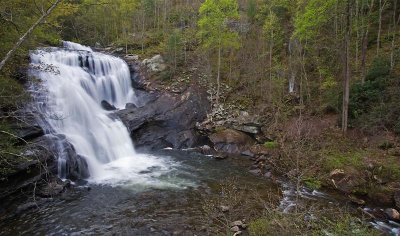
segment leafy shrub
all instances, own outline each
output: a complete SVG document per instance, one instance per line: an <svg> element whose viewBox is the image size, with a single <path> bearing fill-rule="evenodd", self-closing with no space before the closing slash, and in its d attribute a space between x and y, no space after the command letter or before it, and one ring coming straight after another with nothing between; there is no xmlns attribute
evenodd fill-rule
<svg viewBox="0 0 400 236"><path fill-rule="evenodd" d="M394 147L394 143L386 140L384 141L378 145L379 148L383 150L387 150Z"/></svg>
<svg viewBox="0 0 400 236"><path fill-rule="evenodd" d="M322 186L322 184L320 180L313 178L308 178L304 179L304 182L305 186L311 189L320 189Z"/></svg>
<svg viewBox="0 0 400 236"><path fill-rule="evenodd" d="M372 81L380 78L387 77L390 73L390 61L386 59L382 58L376 58L373 62L373 63L366 76L366 81Z"/></svg>
<svg viewBox="0 0 400 236"><path fill-rule="evenodd" d="M252 221L249 226L249 235L254 236L285 235L357 235L361 236L368 235L382 235L382 233L363 222L358 218L353 216L347 212L333 211L329 209L324 209L331 216L321 216L313 218L310 213L305 212L297 213L282 213L278 211L271 211L262 218Z"/></svg>
<svg viewBox="0 0 400 236"><path fill-rule="evenodd" d="M349 114L351 119L356 119L362 115L362 114L370 112L372 107L373 107L381 101L383 92L385 90L385 86L380 81L376 80L374 81L367 81L363 84L359 83L354 84L351 89L350 95L349 110Z"/></svg>
<svg viewBox="0 0 400 236"><path fill-rule="evenodd" d="M274 149L278 147L279 146L277 142L275 141L269 141L264 143L264 147L268 148L269 149Z"/></svg>

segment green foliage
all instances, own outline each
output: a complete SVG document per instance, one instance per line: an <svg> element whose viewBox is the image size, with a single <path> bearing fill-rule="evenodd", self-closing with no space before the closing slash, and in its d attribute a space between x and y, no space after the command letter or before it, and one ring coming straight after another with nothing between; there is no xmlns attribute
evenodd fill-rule
<svg viewBox="0 0 400 236"><path fill-rule="evenodd" d="M182 58L182 50L183 46L182 37L182 32L177 30L176 30L171 33L167 39L166 50L166 57L167 61L174 65L174 67L181 62Z"/></svg>
<svg viewBox="0 0 400 236"><path fill-rule="evenodd" d="M336 5L336 0L327 0L323 1L317 0L308 0L304 11L296 16L294 25L295 29L294 35L300 39L305 40L314 39L319 33L321 28L326 26L324 25L330 23L331 16L334 11L335 3Z"/></svg>
<svg viewBox="0 0 400 236"><path fill-rule="evenodd" d="M321 181L315 178L307 178L303 180L304 183L306 187L311 188L309 189L314 189L316 190L321 188L322 186L322 185Z"/></svg>
<svg viewBox="0 0 400 236"><path fill-rule="evenodd" d="M25 101L27 97L24 90L23 86L14 79L7 76L4 76L0 75L0 109L5 110L10 110L15 109L20 106L21 103Z"/></svg>
<svg viewBox="0 0 400 236"><path fill-rule="evenodd" d="M335 79L329 72L325 71L323 75L325 79L322 83L320 87L320 91L322 92L321 100L322 100L321 108L323 112L335 112L335 113L339 111L340 101L339 103L340 98L340 94L338 91L338 87L339 87L337 82Z"/></svg>
<svg viewBox="0 0 400 236"><path fill-rule="evenodd" d="M265 20L263 27L264 35L265 33L266 37L270 42L271 43L279 45L279 41L277 40L282 40L283 36L283 32L281 27L279 23L280 20L276 14L271 10L270 9L270 14L268 14Z"/></svg>
<svg viewBox="0 0 400 236"><path fill-rule="evenodd" d="M359 83L354 84L351 88L349 107L349 112L350 118L355 119L359 118L362 114L370 112L372 107L382 101L383 96L383 92L385 88L383 84L379 81L373 81L369 80L364 83L365 84Z"/></svg>
<svg viewBox="0 0 400 236"><path fill-rule="evenodd" d="M250 22L254 22L256 20L257 10L257 4L256 0L250 0L248 1L247 10L247 16Z"/></svg>
<svg viewBox="0 0 400 236"><path fill-rule="evenodd" d="M361 151L358 151L354 150L346 152L342 152L337 150L328 150L322 154L324 159L323 167L329 172L335 169L344 169L347 167L359 169L361 169L363 166L364 161L363 160L365 153Z"/></svg>
<svg viewBox="0 0 400 236"><path fill-rule="evenodd" d="M365 83L363 84L359 82L352 85L350 94L349 113L350 120L352 125L361 128L367 132L374 132L383 129L388 129L398 133L400 125L398 118L400 114L400 106L398 106L400 99L400 87L397 79L390 75L390 65L387 59L381 58L376 58L373 63L367 74Z"/></svg>
<svg viewBox="0 0 400 236"><path fill-rule="evenodd" d="M376 58L373 62L373 63L366 76L366 80L368 81L380 80L386 77L390 74L390 61L384 58Z"/></svg>
<svg viewBox="0 0 400 236"><path fill-rule="evenodd" d="M270 141L266 142L262 145L265 145L263 146L269 149L274 149L279 147L279 145L277 141Z"/></svg>
<svg viewBox="0 0 400 236"><path fill-rule="evenodd" d="M378 145L379 148L385 150L387 150L392 148L396 145L394 143L387 140L384 141Z"/></svg>
<svg viewBox="0 0 400 236"><path fill-rule="evenodd" d="M379 231L370 227L366 223L362 223L359 218L353 216L348 213L339 211L333 212L325 208L325 212L328 212L332 215L326 216L318 216L315 220L307 213L282 213L278 211L269 211L265 217L257 219L251 222L248 229L250 236L290 235L356 235L360 236L373 235L382 235ZM310 220L304 220L308 218L311 218Z"/></svg>
<svg viewBox="0 0 400 236"><path fill-rule="evenodd" d="M229 28L228 21L236 20L239 18L238 5L237 0L206 0L201 6L199 11L200 15L200 18L198 22L199 29L198 34L201 40L202 44L206 49L227 48L233 47L234 48L238 48L240 45L238 40L239 38L238 33Z"/></svg>
<svg viewBox="0 0 400 236"><path fill-rule="evenodd" d="M15 134L13 134L13 130L10 123L4 120L0 120L0 181L4 180L7 176L15 172L15 168L20 164L27 161L29 159L19 154L23 151L23 147L17 145L20 140L16 138Z"/></svg>

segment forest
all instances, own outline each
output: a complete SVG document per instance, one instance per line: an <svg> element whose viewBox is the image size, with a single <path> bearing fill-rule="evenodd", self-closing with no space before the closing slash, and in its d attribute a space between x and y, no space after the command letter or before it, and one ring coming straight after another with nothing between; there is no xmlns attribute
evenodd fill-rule
<svg viewBox="0 0 400 236"><path fill-rule="evenodd" d="M188 228L178 234L158 232L164 227L155 223L150 227L156 231L129 231L86 231L96 234L111 233L133 235L221 235L282 235L396 235L400 227L400 101L400 2L396 0L11 0L0 0L0 187L4 193L19 175L20 166L39 160L35 165L41 165L40 154L33 159L27 150L34 150L38 136L26 138L21 136L21 126L25 127L32 114L24 112L28 104L38 103L34 95L41 76L30 72L38 69L43 71L52 70L57 74L57 63L32 65L34 51L41 48L61 48L64 41L90 46L93 50L127 60L131 75L139 72L131 66L137 62L143 68L159 54L165 64L164 69L142 72L146 88L134 94L155 93L160 98L143 109L134 102L138 108L119 107L108 100L110 106L119 110L117 115L127 127L135 149L139 150L142 144L148 144L145 133L173 132L177 127L165 127L158 121L181 109L189 109L180 119L180 124L192 122L189 130L202 135L215 157L223 162L235 155L250 156L252 163L241 170L276 183L289 182L297 198L305 190L327 192L352 206L343 210L324 203L312 207L307 203L291 212L284 212L278 208L285 190L282 186L267 190L278 194L265 196L266 188L260 194L244 195L234 184L247 185L245 180L230 179L217 184L216 195L203 197L201 219L206 218L203 230ZM134 112L146 114L150 106L162 113L170 104L169 97L178 99L194 99L189 108L173 102L174 109L165 111L165 117L152 112L153 117L138 125L130 118ZM175 145L181 136L188 137L186 130L176 135L164 136L164 142L153 141L159 148L167 142L175 149L195 148L197 142ZM210 107L202 119L197 120L202 108L207 107L202 100L187 94L199 94L204 90ZM0 206L0 226L21 223L3 218L13 210ZM78 159L85 156L65 132ZM38 180L24 187L35 193ZM128 224L134 228L146 227L146 222ZM40 127L41 136L55 131ZM11 227L4 235L23 232ZM182 223L180 218L171 218L169 224ZM191 204L194 199L182 197ZM137 58L136 62L129 62L130 58ZM250 189L258 189L251 182ZM15 203L17 196L8 201ZM51 232L44 229L38 234ZM0 195L0 199L12 197ZM247 205L239 209L238 204ZM74 233L67 230L57 232Z"/></svg>

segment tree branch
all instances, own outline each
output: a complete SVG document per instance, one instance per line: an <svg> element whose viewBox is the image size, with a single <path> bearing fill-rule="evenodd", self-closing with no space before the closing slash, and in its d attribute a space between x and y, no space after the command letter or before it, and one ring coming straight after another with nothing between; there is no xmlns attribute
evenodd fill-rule
<svg viewBox="0 0 400 236"><path fill-rule="evenodd" d="M52 12L62 0L56 0L50 8L33 24L29 29L18 41L14 46L6 55L2 61L0 63L0 72L4 66L9 59L14 55L16 51L20 46L28 37L40 23L42 23L43 20L52 13Z"/></svg>

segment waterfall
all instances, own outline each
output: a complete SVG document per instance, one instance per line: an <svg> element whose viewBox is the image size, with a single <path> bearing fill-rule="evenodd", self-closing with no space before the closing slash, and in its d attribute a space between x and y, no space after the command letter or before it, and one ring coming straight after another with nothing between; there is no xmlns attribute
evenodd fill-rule
<svg viewBox="0 0 400 236"><path fill-rule="evenodd" d="M119 58L92 51L89 47L70 42L64 42L64 48L44 48L31 52L31 75L40 80L41 89L35 88L35 97L39 113L43 114L41 124L47 134L64 135L73 146L77 154L85 159L88 165L91 180L98 181L110 181L114 179L129 178L148 168L159 167L158 169L165 169L165 164L159 159L155 157L136 154L127 129L120 120L113 116L111 112L102 108L101 104L104 100L117 108L124 108L127 103L137 103L131 84L130 72L126 63ZM61 178L65 177L66 161L65 155L58 154L59 167L58 171Z"/></svg>

